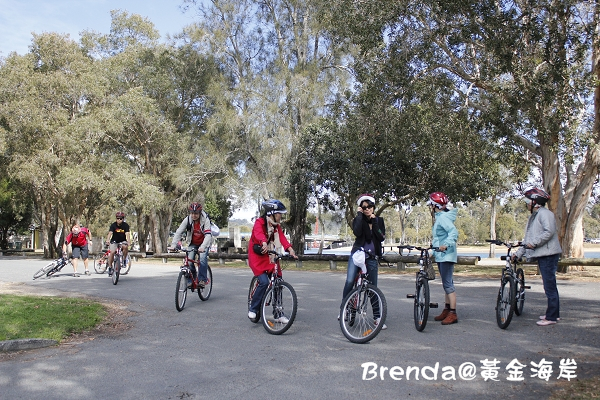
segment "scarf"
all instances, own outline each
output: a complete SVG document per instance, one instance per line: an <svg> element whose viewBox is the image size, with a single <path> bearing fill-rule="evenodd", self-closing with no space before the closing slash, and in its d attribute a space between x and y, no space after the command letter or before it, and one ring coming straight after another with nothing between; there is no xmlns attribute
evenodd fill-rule
<svg viewBox="0 0 600 400"><path fill-rule="evenodd" d="M278 234L276 234L277 229L280 225L280 223L276 223L272 217L273 216L267 216L267 226L268 246L268 250L273 250L281 253L281 249L282 245ZM275 255L271 254L269 254L270 263L275 263Z"/></svg>

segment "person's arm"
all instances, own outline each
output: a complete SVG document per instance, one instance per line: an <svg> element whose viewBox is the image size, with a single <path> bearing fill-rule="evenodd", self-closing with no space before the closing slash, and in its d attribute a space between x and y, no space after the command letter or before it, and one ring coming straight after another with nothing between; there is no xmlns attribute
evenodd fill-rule
<svg viewBox="0 0 600 400"><path fill-rule="evenodd" d="M375 217L371 219L372 221L372 231L374 236L377 240L379 242L383 242L385 239L385 226L384 219L381 217Z"/></svg>
<svg viewBox="0 0 600 400"><path fill-rule="evenodd" d="M257 243L261 245L263 252L263 254L266 253L268 239L266 235L264 230L265 222L264 218L260 217L255 221L252 232L252 235Z"/></svg>
<svg viewBox="0 0 600 400"><path fill-rule="evenodd" d="M539 223L542 230L539 236L531 238L531 243L526 243L532 247L529 248L535 248L545 244L551 239L553 235L556 230L556 225L555 218L552 212L548 210L544 211L543 212L541 207L538 211L537 219Z"/></svg>
<svg viewBox="0 0 600 400"><path fill-rule="evenodd" d="M363 215L362 211L358 211L355 217L352 222L352 229L355 236L356 237L362 236L363 234Z"/></svg>
<svg viewBox="0 0 600 400"><path fill-rule="evenodd" d="M62 255L64 258L67 254L67 246L70 242L72 237L72 234L68 234L66 238L64 244L63 242L62 251Z"/></svg>
<svg viewBox="0 0 600 400"><path fill-rule="evenodd" d="M180 241L183 234L187 229L187 223L189 216L187 218L186 216L175 233L173 239L171 243L171 248L175 248L178 242Z"/></svg>
<svg viewBox="0 0 600 400"><path fill-rule="evenodd" d="M296 259L298 258L295 253L294 249L285 236L282 229L281 230L281 226L279 226L278 229L279 238L282 245L285 251L287 251L290 255Z"/></svg>
<svg viewBox="0 0 600 400"><path fill-rule="evenodd" d="M201 253L207 251L210 247L212 243L212 235L211 231L210 220L207 215L203 211L201 215L202 224L201 225L202 232L204 235L204 239L201 245L198 250Z"/></svg>

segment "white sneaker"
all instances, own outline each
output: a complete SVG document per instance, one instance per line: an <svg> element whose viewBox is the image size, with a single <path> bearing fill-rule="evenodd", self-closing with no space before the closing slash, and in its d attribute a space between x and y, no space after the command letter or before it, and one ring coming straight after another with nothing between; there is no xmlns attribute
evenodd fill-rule
<svg viewBox="0 0 600 400"><path fill-rule="evenodd" d="M290 321L289 320L285 315L283 315L278 318L273 319L276 320L274 321L281 323L286 324Z"/></svg>
<svg viewBox="0 0 600 400"><path fill-rule="evenodd" d="M545 320L546 318L546 316L544 315L542 315L540 316L539 317L540 320ZM556 319L558 320L556 321L560 321L560 317Z"/></svg>
<svg viewBox="0 0 600 400"><path fill-rule="evenodd" d="M255 319L256 317L256 313L251 311L249 311L248 314L248 318L251 319Z"/></svg>
<svg viewBox="0 0 600 400"><path fill-rule="evenodd" d="M376 326L380 324L381 318L377 318L374 323L375 323ZM384 323L381 329L381 330L385 330L387 329L387 325Z"/></svg>

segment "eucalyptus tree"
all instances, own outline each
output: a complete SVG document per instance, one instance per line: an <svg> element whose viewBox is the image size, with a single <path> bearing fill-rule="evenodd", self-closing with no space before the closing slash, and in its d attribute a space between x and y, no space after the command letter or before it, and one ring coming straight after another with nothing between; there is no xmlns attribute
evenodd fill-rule
<svg viewBox="0 0 600 400"><path fill-rule="evenodd" d="M512 1L451 1L387 2L383 1L363 2L341 0L332 2L331 16L344 11L344 21L337 20L336 27L362 45L364 53L377 52L379 48L410 48L416 51L408 61L403 51L396 52L386 64L393 66L394 62L408 64L414 70L411 74L415 79L433 75L444 75L449 78L456 93L473 118L479 119L494 135L496 144L522 155L522 160L539 171L544 187L552 196L549 206L556 214L564 256L582 257L582 216L596 181L600 165L600 86L598 82L600 59L598 31L600 13L598 3L572 0Z"/></svg>
<svg viewBox="0 0 600 400"><path fill-rule="evenodd" d="M185 34L179 35L180 43L158 44L158 33L150 21L138 15L114 10L110 34L104 35L86 31L82 40L87 51L103 66L107 83L106 104L96 115L103 133L100 151L105 161L104 176L110 182L109 191L115 207L128 208L136 215L141 249L145 247L146 235L150 236L153 249L160 252L166 249L174 209L186 207L189 199L204 200L203 193L210 185L211 180L227 173L227 169L215 149L215 140L207 137L204 125L211 108L210 86L213 80L219 80L219 72L211 57L201 56Z"/></svg>
<svg viewBox="0 0 600 400"><path fill-rule="evenodd" d="M92 59L86 56L77 44L66 36L48 33L39 35L35 34L28 54L20 56L13 52L0 67L0 129L6 140L6 155L10 161L8 172L10 176L30 188L35 206L39 213L45 254L54 257L56 248L55 235L61 224L64 230L74 221L89 218L94 208L89 206L98 201L98 188L103 183L94 172L98 167L96 159L93 155L94 142L93 135L97 127L91 115L102 93L102 85Z"/></svg>
<svg viewBox="0 0 600 400"><path fill-rule="evenodd" d="M333 42L316 18L317 11L312 0L214 0L207 2L185 0L185 4L196 8L200 16L197 33L203 40L208 53L215 55L228 77L228 87L224 87L222 95L227 100L215 115L213 128L221 132L223 142L238 159L238 171L243 177L241 191L248 191L261 197L286 196L290 202L290 219L292 242L299 253L303 249L308 193L303 170L290 171L291 162L299 152L297 146L302 130L316 117L327 113L327 106L346 86L347 74L342 57L345 53L345 48Z"/></svg>

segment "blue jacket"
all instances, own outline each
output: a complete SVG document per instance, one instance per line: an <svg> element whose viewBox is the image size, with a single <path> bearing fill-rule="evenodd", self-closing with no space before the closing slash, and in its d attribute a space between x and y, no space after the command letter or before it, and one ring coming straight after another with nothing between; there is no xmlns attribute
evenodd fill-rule
<svg viewBox="0 0 600 400"><path fill-rule="evenodd" d="M452 210L437 212L435 214L435 222L432 229L433 247L447 246L447 248L445 252L434 251L435 261L438 262L457 262L457 247L458 231L454 224L457 214L458 209L450 209Z"/></svg>

